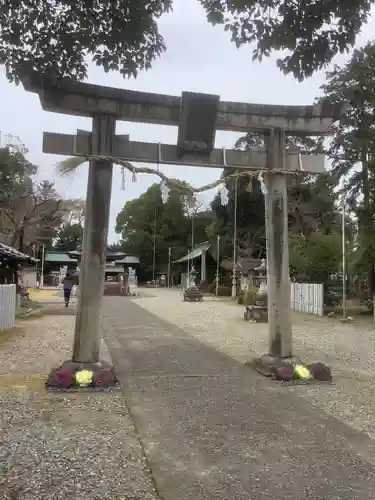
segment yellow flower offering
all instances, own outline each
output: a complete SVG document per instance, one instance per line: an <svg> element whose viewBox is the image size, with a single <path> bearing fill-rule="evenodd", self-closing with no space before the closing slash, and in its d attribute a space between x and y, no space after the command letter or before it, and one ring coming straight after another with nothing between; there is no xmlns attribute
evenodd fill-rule
<svg viewBox="0 0 375 500"><path fill-rule="evenodd" d="M298 377L299 378L303 380L309 380L313 379L313 377L311 373L305 366L298 364L294 366L294 371L295 373Z"/></svg>
<svg viewBox="0 0 375 500"><path fill-rule="evenodd" d="M81 386L85 387L89 386L92 382L93 376L93 371L84 369L84 370L77 371L75 374L75 379L78 385Z"/></svg>

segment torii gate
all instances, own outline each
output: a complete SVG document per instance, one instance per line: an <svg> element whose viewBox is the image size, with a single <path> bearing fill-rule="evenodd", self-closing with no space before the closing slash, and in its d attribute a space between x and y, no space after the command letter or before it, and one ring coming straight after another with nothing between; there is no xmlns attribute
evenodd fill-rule
<svg viewBox="0 0 375 500"><path fill-rule="evenodd" d="M46 81L37 74L32 74L22 80L25 90L38 93L43 110L88 117L93 119L92 133L79 131L76 135L44 133L43 152L60 155L99 156L106 158L90 159L86 204L79 297L72 360L67 361L50 375L47 386L53 387L85 385L98 388L109 387L117 384L113 369L99 360L100 330L100 313L104 284L104 274L111 193L113 159L119 158L134 162L240 169L264 170L267 187L265 205L268 275L269 354L276 358L292 357L292 334L290 316L290 296L286 173L295 173L301 169L301 159L298 151L286 151L286 135L309 136L326 134L332 124L343 112L343 106L280 106L227 102L221 102L218 96L185 92L179 97L125 90L83 83L74 83L62 80ZM115 136L116 120L177 126L179 130L177 145L155 144L129 141L129 136ZM255 148L250 152L227 150L224 159L222 149L214 149L215 130L226 130L246 133L254 131L265 135L267 148ZM303 172L316 174L324 172L324 156L302 155Z"/></svg>

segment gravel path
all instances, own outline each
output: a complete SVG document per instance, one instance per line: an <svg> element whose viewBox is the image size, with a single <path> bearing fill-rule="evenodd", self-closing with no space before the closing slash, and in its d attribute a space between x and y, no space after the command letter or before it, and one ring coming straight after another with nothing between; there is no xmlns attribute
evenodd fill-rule
<svg viewBox="0 0 375 500"><path fill-rule="evenodd" d="M361 323L343 324L339 320L295 313L293 317L294 353L307 361L322 361L331 367L335 383L331 386L314 385L289 387L288 390L297 392L319 408L332 414L357 429L366 432L371 438L375 438L375 355L375 335L371 325ZM191 303L183 302L181 293L175 290L159 290L154 290L154 297L141 297L136 301L139 305L157 316L178 326L204 343L210 345L243 363L255 356L268 351L267 334L267 325L247 323L243 319L243 308L234 303L207 298L203 303Z"/></svg>
<svg viewBox="0 0 375 500"><path fill-rule="evenodd" d="M13 500L100 500L156 500L150 475L147 469L142 449L121 393L50 394L44 390L45 378L50 369L69 357L71 348L74 316L47 316L43 318L21 323L19 328L9 335L0 336L0 399L1 415L0 438L0 499ZM103 344L103 358L109 358Z"/></svg>

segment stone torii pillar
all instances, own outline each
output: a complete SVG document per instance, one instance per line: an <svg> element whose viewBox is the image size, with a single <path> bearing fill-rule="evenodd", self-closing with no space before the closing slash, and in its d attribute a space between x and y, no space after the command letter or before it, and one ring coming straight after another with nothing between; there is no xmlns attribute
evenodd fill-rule
<svg viewBox="0 0 375 500"><path fill-rule="evenodd" d="M91 160L89 167L82 252L80 268L80 291L77 304L77 310L72 357L50 373L46 385L49 389L69 389L86 388L105 389L115 387L118 383L112 366L100 359L101 317L101 307L103 295L112 182L113 164L112 160L116 121L116 114L110 109L102 110L98 105L101 98L90 85L83 86L78 93L76 85L69 82L57 82L45 84L37 75L32 75L23 82L25 89L38 93L44 109L67 114L76 114L75 105L83 98L86 105L89 101L93 107L87 114L84 106L79 106L82 112L77 114L92 117L92 131L87 138L88 144L87 154L106 157Z"/></svg>
<svg viewBox="0 0 375 500"><path fill-rule="evenodd" d="M269 353L272 357L281 358L287 358L292 356L292 331L290 309L289 247L287 195L287 175L280 173L273 173L272 170L286 170L286 148L285 131L281 129L272 129L266 139L269 170L266 174L265 217L266 227L267 275L269 342Z"/></svg>
<svg viewBox="0 0 375 500"><path fill-rule="evenodd" d="M80 268L79 287L80 291L78 299L72 359L65 362L50 374L46 385L53 389L65 384L67 388L87 386L98 389L110 388L117 385L117 380L112 367L100 359L101 319L101 308L104 289L105 270L112 184L113 162L109 159L91 159L89 166L83 239L82 254ZM92 133L90 139L90 151L92 155L112 157L116 123L115 117L103 114L93 115L92 122Z"/></svg>
<svg viewBox="0 0 375 500"><path fill-rule="evenodd" d="M100 330L100 315L104 286L108 228L109 222L112 182L113 164L111 160L91 160L89 167L83 239L83 247L80 271L80 288L79 305L77 310L72 361L76 363L97 364L99 360ZM92 155L112 156L116 122L113 116L103 115L93 116L93 122L91 144Z"/></svg>

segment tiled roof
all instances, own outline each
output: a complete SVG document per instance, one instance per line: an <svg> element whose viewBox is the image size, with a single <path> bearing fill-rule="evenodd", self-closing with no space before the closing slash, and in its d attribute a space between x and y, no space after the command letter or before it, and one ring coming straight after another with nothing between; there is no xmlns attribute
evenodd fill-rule
<svg viewBox="0 0 375 500"><path fill-rule="evenodd" d="M248 256L243 258L238 258L236 267L236 271L241 272L245 272L253 271L261 265L262 261L261 259L249 258ZM223 259L220 264L223 269L230 271L233 269L233 259Z"/></svg>
<svg viewBox="0 0 375 500"><path fill-rule="evenodd" d="M81 256L81 251L59 252L53 252L46 252L45 261L48 262L67 264L71 263L78 264ZM107 254L107 262L114 262L121 265L132 264L139 264L139 258L135 256L130 255L126 255L120 252L110 252L110 250Z"/></svg>
<svg viewBox="0 0 375 500"><path fill-rule="evenodd" d="M0 243L0 256L7 257L13 259L22 261L26 261L36 263L38 260L28 255L21 252L10 246L3 244L5 243Z"/></svg>
<svg viewBox="0 0 375 500"><path fill-rule="evenodd" d="M139 264L140 262L139 258L135 256L130 255L126 255L125 257L118 260L117 259L115 260L116 264Z"/></svg>
<svg viewBox="0 0 375 500"><path fill-rule="evenodd" d="M108 251L106 257L107 262L114 262L117 264L139 264L139 258L135 256L129 255L127 255L122 252L116 252ZM75 262L76 261L81 257L81 251L70 251L72 252L68 252L69 256L73 258L75 258Z"/></svg>
<svg viewBox="0 0 375 500"><path fill-rule="evenodd" d="M67 263L65 264L72 263L77 263L77 259L72 258L67 255L67 253L61 252L46 252L45 258L45 262L56 263Z"/></svg>
<svg viewBox="0 0 375 500"><path fill-rule="evenodd" d="M210 243L206 241L195 246L191 252L190 252L185 256L178 260L172 262L175 263L180 263L185 262L189 260L191 260L200 256L206 251L210 248Z"/></svg>
<svg viewBox="0 0 375 500"><path fill-rule="evenodd" d="M121 252L114 252L108 251L107 253L106 260L109 261L113 261L120 260L125 257L125 254ZM76 259L76 262L81 256L81 250L74 250L76 251L72 251L68 252L69 256Z"/></svg>

